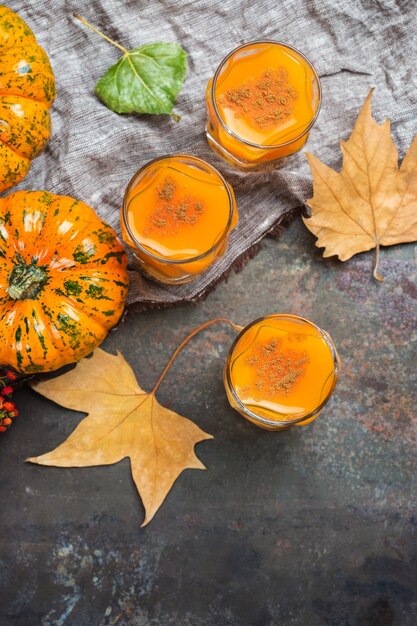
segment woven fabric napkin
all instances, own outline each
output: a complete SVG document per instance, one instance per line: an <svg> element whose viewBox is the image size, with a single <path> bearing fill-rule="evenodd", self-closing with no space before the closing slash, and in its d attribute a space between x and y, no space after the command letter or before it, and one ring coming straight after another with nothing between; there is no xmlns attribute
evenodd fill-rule
<svg viewBox="0 0 417 626"><path fill-rule="evenodd" d="M137 169L149 160L165 154L186 153L206 159L220 170L235 190L240 216L239 227L232 233L227 253L204 274L189 285L164 287L142 278L132 254L130 258L131 287L128 301L144 308L198 300L227 273L233 265L249 257L254 245L287 215L302 206L311 193L311 179L304 154L295 155L280 169L270 174L238 173L212 153L205 139L205 85L224 55L239 44L255 39L272 39L289 43L304 52L314 64L322 80L323 104L319 118L311 133L307 148L331 166L339 166L338 140L349 135L359 109L370 87L375 85L374 110L380 121L388 115L393 121L393 132L400 152L404 152L416 130L417 50L415 43L417 13L413 2L388 0L347 2L343 0L260 0L154 0L150 2L107 0L35 0L25 3L13 1L6 4L25 18L50 57L57 81L57 98L53 108L53 135L44 154L34 161L29 176L17 187L23 189L45 189L54 193L75 196L90 205L119 232L119 211L125 187ZM120 56L120 52L72 17L74 10L127 48L157 41L178 41L189 53L188 75L175 109L181 117L179 124L167 116L116 115L94 97L95 82Z"/></svg>

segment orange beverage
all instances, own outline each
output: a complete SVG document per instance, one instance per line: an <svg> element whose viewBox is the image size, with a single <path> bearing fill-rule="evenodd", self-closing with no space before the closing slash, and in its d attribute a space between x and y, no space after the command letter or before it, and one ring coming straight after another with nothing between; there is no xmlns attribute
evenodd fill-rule
<svg viewBox="0 0 417 626"><path fill-rule="evenodd" d="M283 429L295 425L304 425L315 419L330 397L336 385L340 363L333 341L327 333L308 320L297 316L281 314L261 318L248 325L239 335L232 346L224 371L225 386L230 404L246 418L259 426L273 430Z"/></svg>
<svg viewBox="0 0 417 626"><path fill-rule="evenodd" d="M247 169L269 169L276 166L280 160L300 150L306 142L309 132L319 113L321 94L319 79L314 68L303 54L290 46L272 41L260 41L242 45L225 57L207 86L206 98L208 111L206 134L212 149L227 161L240 168Z"/></svg>
<svg viewBox="0 0 417 626"><path fill-rule="evenodd" d="M189 282L197 275L203 272L225 251L229 233L237 224L238 216L233 190L217 170L197 157L182 155L162 156L147 164L137 172L127 187L123 204L121 217L123 238L134 251L146 274L166 284L179 284Z"/></svg>

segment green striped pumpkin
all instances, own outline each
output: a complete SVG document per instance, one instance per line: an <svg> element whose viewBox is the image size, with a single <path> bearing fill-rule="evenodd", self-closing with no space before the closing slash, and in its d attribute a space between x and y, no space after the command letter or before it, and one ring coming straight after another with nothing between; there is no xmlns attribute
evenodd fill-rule
<svg viewBox="0 0 417 626"><path fill-rule="evenodd" d="M50 108L55 98L55 80L49 60L44 50L38 45L35 36L22 18L4 5L0 5L0 193L19 183L28 172L32 160L44 149L51 132Z"/></svg>
<svg viewBox="0 0 417 626"><path fill-rule="evenodd" d="M123 312L128 288L127 263L126 254L113 229L99 218L92 209L82 202L66 196L59 196L43 191L18 191L0 199L0 362L24 373L52 371L66 364L78 361L101 343L108 331L120 318Z"/></svg>

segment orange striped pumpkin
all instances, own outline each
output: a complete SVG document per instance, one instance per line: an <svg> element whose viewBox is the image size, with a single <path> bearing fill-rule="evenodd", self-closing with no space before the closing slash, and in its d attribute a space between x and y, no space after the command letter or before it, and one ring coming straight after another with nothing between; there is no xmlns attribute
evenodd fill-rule
<svg viewBox="0 0 417 626"><path fill-rule="evenodd" d="M112 228L100 219L88 205L67 196L59 196L43 191L18 191L0 198L0 362L22 373L48 372L77 361L92 351L102 342L110 328L115 325L123 313L128 289L127 259L125 251Z"/></svg>
<svg viewBox="0 0 417 626"><path fill-rule="evenodd" d="M38 44L34 34L22 18L4 5L0 5L0 193L14 186L26 176L32 160L43 150L50 136L51 130L50 108L55 97L55 80L49 60L44 50Z"/></svg>

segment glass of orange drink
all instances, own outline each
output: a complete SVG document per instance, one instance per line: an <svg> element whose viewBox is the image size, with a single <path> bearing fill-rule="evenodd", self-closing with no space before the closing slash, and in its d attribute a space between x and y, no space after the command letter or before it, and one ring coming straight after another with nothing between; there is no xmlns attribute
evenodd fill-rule
<svg viewBox="0 0 417 626"><path fill-rule="evenodd" d="M122 238L133 250L145 274L165 284L180 284L189 282L207 269L225 252L229 234L237 224L238 216L234 194L231 187L216 169L201 159L186 155L173 155L158 158L146 164L134 175L125 192L121 213Z"/></svg>
<svg viewBox="0 0 417 626"><path fill-rule="evenodd" d="M269 170L282 164L282 159L300 150L306 143L310 130L318 117L321 101L321 91L319 78L312 64L303 54L291 46L273 41L255 41L239 46L225 57L208 83L206 93L208 116L206 131L208 141L213 150L231 164L241 169Z"/></svg>
<svg viewBox="0 0 417 626"><path fill-rule="evenodd" d="M307 424L316 418L330 398L335 387L340 369L340 361L334 344L329 334L308 320L294 315L277 314L256 319L241 331L231 348L224 371L224 382L227 395L231 406L247 419L260 427L271 430L280 430Z"/></svg>

